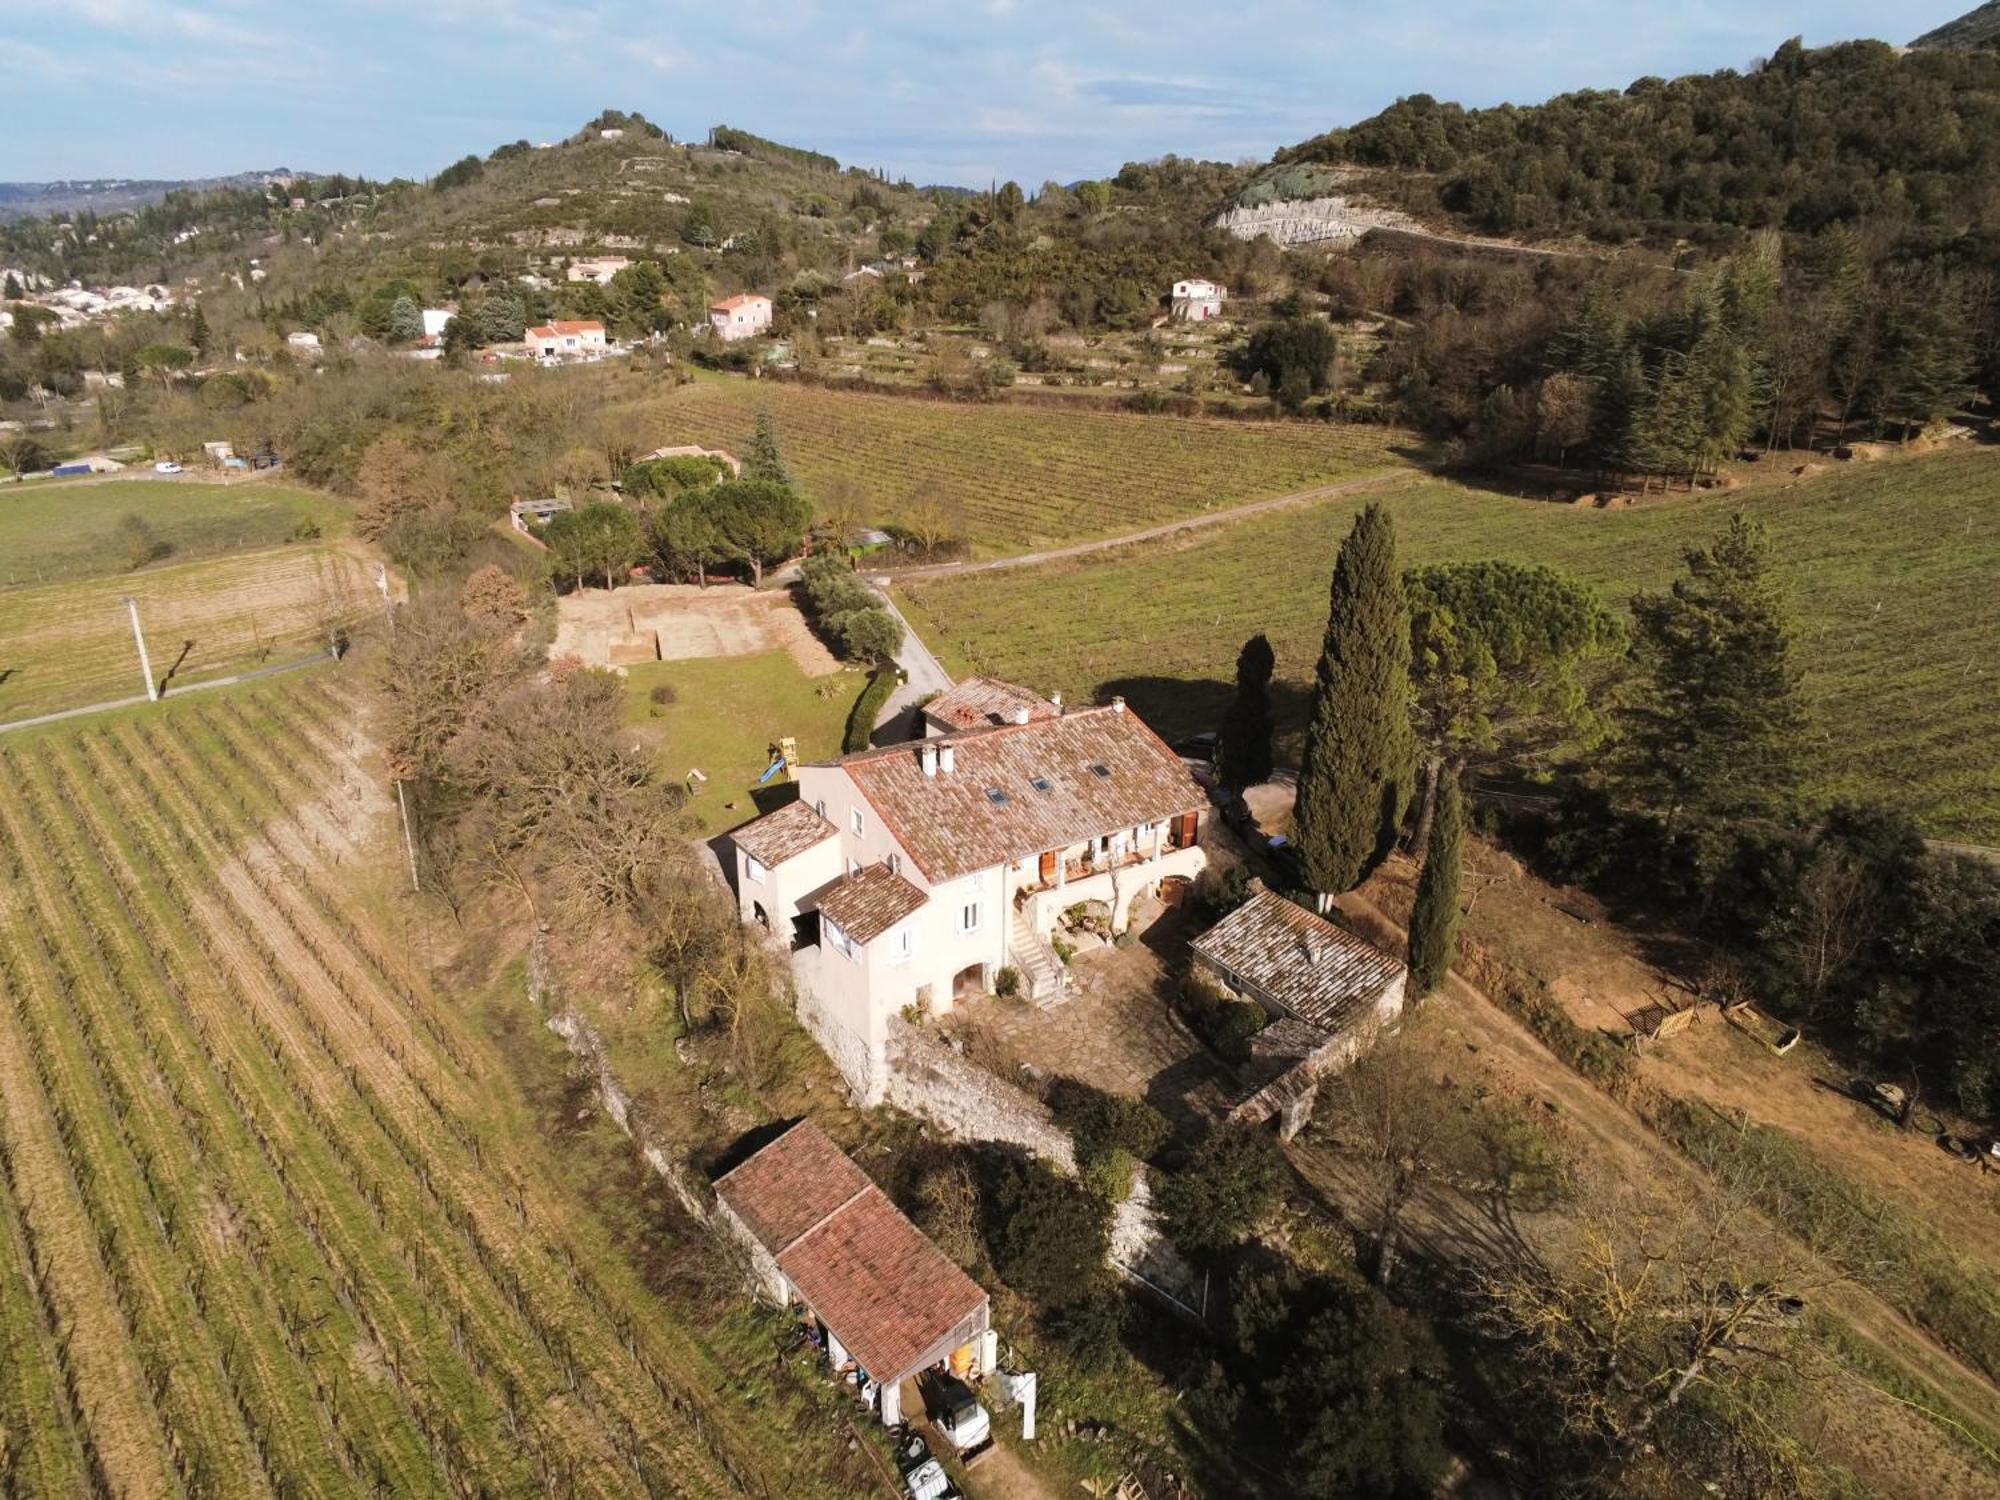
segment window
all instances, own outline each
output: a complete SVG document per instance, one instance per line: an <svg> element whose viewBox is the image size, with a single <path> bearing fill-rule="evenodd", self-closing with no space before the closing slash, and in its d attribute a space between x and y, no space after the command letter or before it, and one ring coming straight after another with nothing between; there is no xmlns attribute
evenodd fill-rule
<svg viewBox="0 0 2000 1500"><path fill-rule="evenodd" d="M980 925L980 905L976 900L962 905L959 921L959 932L966 933L977 931Z"/></svg>
<svg viewBox="0 0 2000 1500"><path fill-rule="evenodd" d="M760 884L765 883L768 872L766 866L756 858L746 854L746 874L748 879L754 883Z"/></svg>
<svg viewBox="0 0 2000 1500"><path fill-rule="evenodd" d="M849 936L833 921L822 913L821 917L823 933L826 944L850 959L857 958L857 947Z"/></svg>
<svg viewBox="0 0 2000 1500"><path fill-rule="evenodd" d="M1053 790L1052 782L1047 776L1038 775L1030 778L1030 785L1039 792L1048 793Z"/></svg>
<svg viewBox="0 0 2000 1500"><path fill-rule="evenodd" d="M814 804L816 814L822 818L826 817L825 816L826 805L824 799L817 799Z"/></svg>
<svg viewBox="0 0 2000 1500"><path fill-rule="evenodd" d="M990 803L996 806L1006 806L1010 800L1008 794L1003 790L997 787L987 787L984 792Z"/></svg>
<svg viewBox="0 0 2000 1500"><path fill-rule="evenodd" d="M865 831L863 815L859 807L850 809L850 819L852 832L857 837L863 836Z"/></svg>
<svg viewBox="0 0 2000 1500"><path fill-rule="evenodd" d="M901 867L901 860L899 852L892 851L887 858L886 864L891 874L900 875Z"/></svg>
<svg viewBox="0 0 2000 1500"><path fill-rule="evenodd" d="M900 963L909 961L915 954L914 928L907 925L897 930L893 937L891 947L891 956L892 962Z"/></svg>
<svg viewBox="0 0 2000 1500"><path fill-rule="evenodd" d="M848 872L850 877L859 877L863 870L863 863L857 858L850 858Z"/></svg>
<svg viewBox="0 0 2000 1500"><path fill-rule="evenodd" d="M1089 768L1090 772L1101 779L1110 780L1113 772L1102 763L1092 763Z"/></svg>

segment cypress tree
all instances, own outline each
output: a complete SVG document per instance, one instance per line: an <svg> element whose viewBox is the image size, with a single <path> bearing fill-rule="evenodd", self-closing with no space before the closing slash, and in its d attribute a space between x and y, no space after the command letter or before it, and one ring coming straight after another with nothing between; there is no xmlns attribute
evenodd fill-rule
<svg viewBox="0 0 2000 1500"><path fill-rule="evenodd" d="M1441 780L1424 863L1417 886L1409 930L1409 969L1413 999L1429 994L1443 981L1453 959L1458 921L1463 850L1463 817L1462 794L1457 777L1448 775Z"/></svg>
<svg viewBox="0 0 2000 1500"><path fill-rule="evenodd" d="M768 411L760 411L757 415L742 460L741 478L746 481L768 481L791 488L793 481L781 452L773 419Z"/></svg>
<svg viewBox="0 0 2000 1500"><path fill-rule="evenodd" d="M1371 504L1361 513L1340 550L1333 574L1330 611L1300 771L1294 833L1308 886L1325 899L1356 886L1387 857L1409 798L1414 775L1415 745L1410 716L1410 631L1391 518L1379 505Z"/></svg>
<svg viewBox="0 0 2000 1500"><path fill-rule="evenodd" d="M1218 770L1224 785L1236 791L1268 779L1272 770L1272 728L1269 689L1276 657L1266 635L1259 633L1244 644L1237 661L1235 696L1220 731L1217 747Z"/></svg>

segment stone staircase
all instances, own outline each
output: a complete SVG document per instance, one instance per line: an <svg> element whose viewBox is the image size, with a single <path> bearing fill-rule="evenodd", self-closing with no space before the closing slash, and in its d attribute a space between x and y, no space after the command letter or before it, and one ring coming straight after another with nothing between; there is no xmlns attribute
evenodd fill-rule
<svg viewBox="0 0 2000 1500"><path fill-rule="evenodd" d="M1017 910L1012 917L1009 945L1009 960L1022 976L1024 997L1040 1006L1050 1006L1062 999L1067 989L1069 977L1067 969L1044 938L1035 933L1022 913Z"/></svg>

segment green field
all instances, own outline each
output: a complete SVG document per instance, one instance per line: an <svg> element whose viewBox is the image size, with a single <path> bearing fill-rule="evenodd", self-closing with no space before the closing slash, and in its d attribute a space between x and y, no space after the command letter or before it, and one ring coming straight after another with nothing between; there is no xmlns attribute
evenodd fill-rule
<svg viewBox="0 0 2000 1500"><path fill-rule="evenodd" d="M131 697L145 689L123 599L128 594L138 602L155 680L166 680L167 688L267 666L326 649L329 625L368 617L380 606L371 573L357 557L320 543L298 543L269 549L145 569L135 574L0 590L0 723L58 710Z"/></svg>
<svg viewBox="0 0 2000 1500"><path fill-rule="evenodd" d="M795 1412L720 1398L730 1378L613 1245L490 1037L439 991L368 896L332 878L343 851L367 850L387 808L328 791L347 764L359 705L336 675L319 673L28 734L0 748L0 1274L0 1445L8 1494L61 1496L673 1495L853 1493L806 1464L789 1474Z"/></svg>
<svg viewBox="0 0 2000 1500"><path fill-rule="evenodd" d="M703 834L730 829L759 815L750 788L771 762L770 747L786 734L795 738L802 760L826 759L839 755L847 715L866 681L866 673L852 669L816 679L805 676L787 651L755 655L646 663L627 669L628 713L655 746L663 776L683 781L690 769L699 768L709 779L687 806ZM661 683L672 687L676 701L659 706L650 701L649 693Z"/></svg>
<svg viewBox="0 0 2000 1500"><path fill-rule="evenodd" d="M87 576L126 574L228 552L273 546L291 540L307 521L327 538L345 531L349 507L331 498L269 480L226 485L164 480L116 481L0 486L0 588L64 581ZM128 547L115 528L129 514L145 520L159 546L161 556L134 571Z"/></svg>
<svg viewBox="0 0 2000 1500"><path fill-rule="evenodd" d="M1732 508L1744 508L1767 523L1793 590L1824 793L1877 796L1911 809L1933 834L2000 844L2000 461L2000 454L1970 450L1843 469L1786 489L1698 497L1628 510L1580 510L1433 482L1389 494L1406 562L1491 557L1545 563L1578 573L1618 600L1671 579L1683 544L1713 531ZM1235 654L1247 635L1267 630L1278 652L1282 710L1296 726L1325 616L1332 559L1360 498L1273 513L1186 540L1122 550L1045 568L910 583L911 620L950 662L1078 696L1121 691L1169 734L1213 725L1223 706Z"/></svg>
<svg viewBox="0 0 2000 1500"><path fill-rule="evenodd" d="M692 443L739 451L759 410L770 410L789 464L809 495L839 474L853 478L868 498L871 525L905 518L913 496L931 491L954 513L953 531L971 540L978 556L1006 554L1077 539L1115 535L1164 521L1395 466L1391 447L1408 436L1385 428L1162 417L1099 411L1066 411L1002 403L976 406L785 385L709 378L647 402L621 408L647 446Z"/></svg>

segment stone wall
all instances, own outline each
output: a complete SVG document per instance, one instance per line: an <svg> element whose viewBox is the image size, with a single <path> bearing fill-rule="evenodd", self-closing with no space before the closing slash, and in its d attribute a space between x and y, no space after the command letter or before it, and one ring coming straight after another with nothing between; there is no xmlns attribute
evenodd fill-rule
<svg viewBox="0 0 2000 1500"><path fill-rule="evenodd" d="M981 1068L933 1034L899 1018L890 1023L886 1101L924 1119L956 1138L971 1141L997 1141L1017 1145L1066 1171L1075 1170L1074 1145L1038 1100Z"/></svg>

